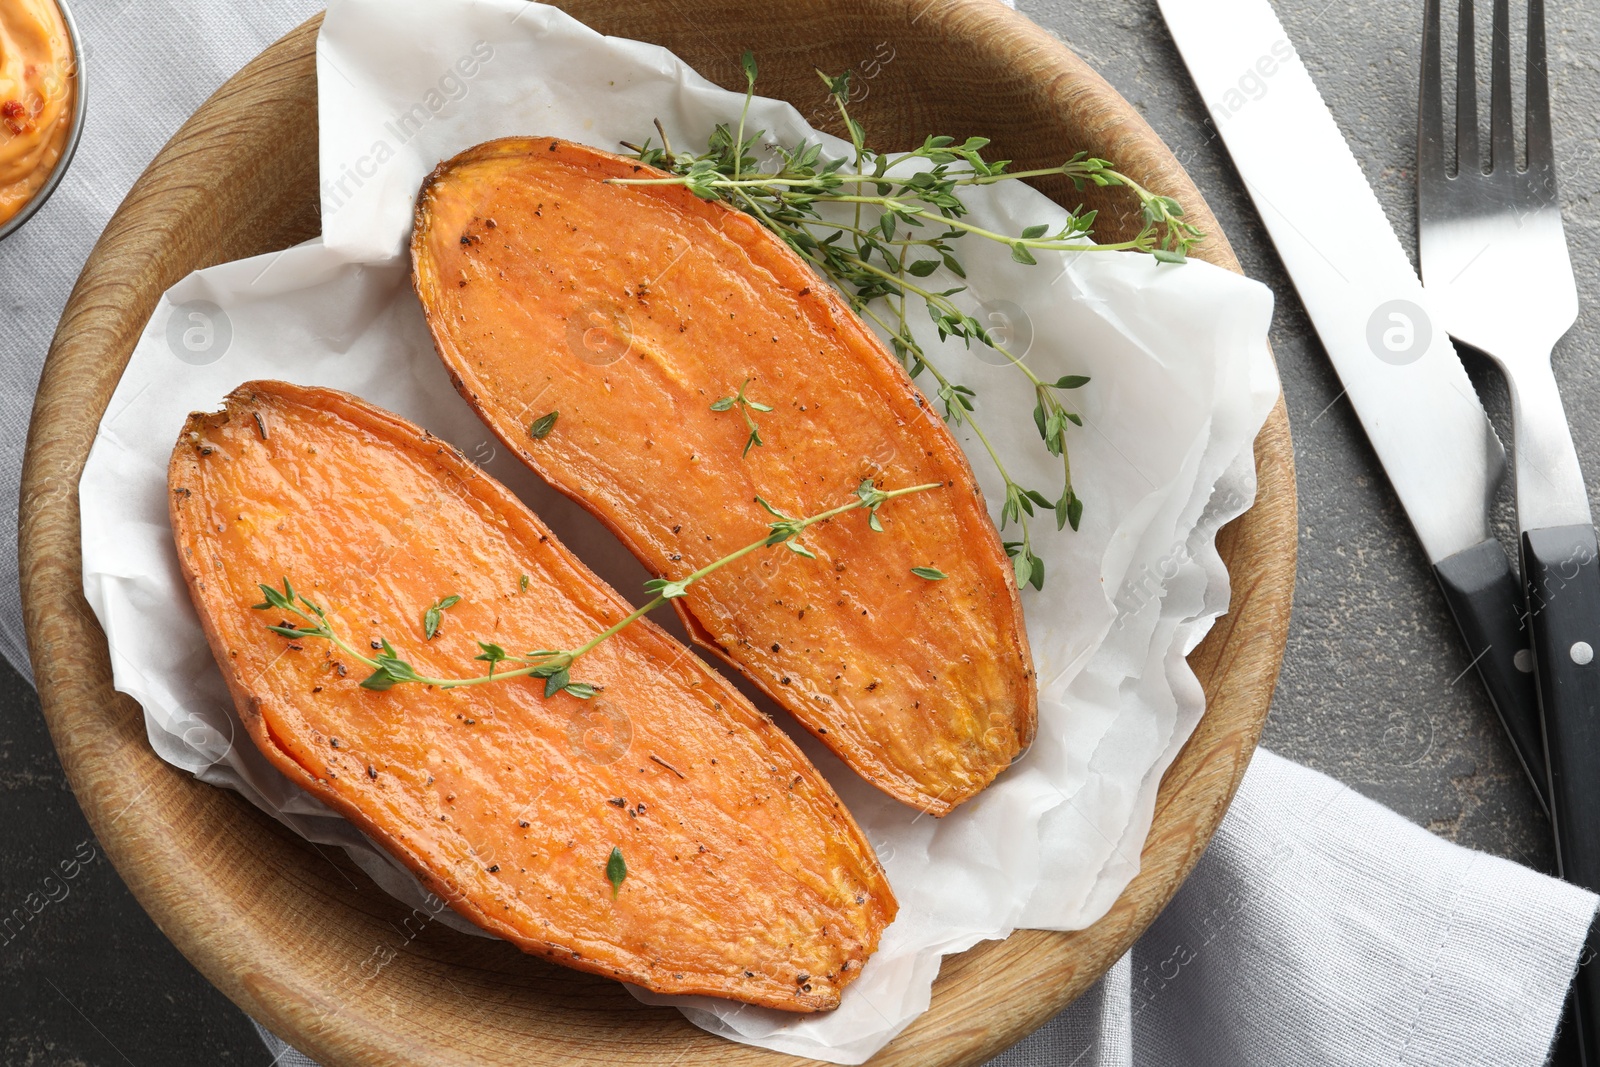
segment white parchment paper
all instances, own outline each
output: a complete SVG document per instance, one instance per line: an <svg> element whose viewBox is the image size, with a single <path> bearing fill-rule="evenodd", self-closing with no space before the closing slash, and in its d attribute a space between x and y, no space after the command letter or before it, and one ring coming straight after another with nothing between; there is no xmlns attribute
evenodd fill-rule
<svg viewBox="0 0 1600 1067"><path fill-rule="evenodd" d="M941 956L1024 927L1079 929L1101 917L1135 872L1160 778L1203 713L1202 692L1184 660L1228 602L1227 576L1213 547L1214 532L1254 499L1251 443L1279 391L1266 343L1272 296L1263 286L1197 262L1174 268L1142 256L1104 253L1042 254L1031 269L1012 263L1005 247L963 241L973 305L1044 378L1087 373L1094 380L1076 395L1086 423L1070 443L1075 483L1086 505L1081 531L1058 532L1049 516L1034 523L1035 550L1047 560L1046 588L1022 596L1042 687L1036 745L989 789L942 821L920 815L869 788L801 730L802 744L842 795L878 850L900 902L899 916L837 1012L801 1017L708 998L639 998L676 1004L697 1025L739 1041L842 1063L861 1063L925 1009ZM227 391L253 377L341 387L412 419L455 444L520 494L594 569L622 590L638 590L646 574L600 525L505 455L451 387L429 341L403 259L416 189L436 162L480 141L508 134L554 135L608 148L645 137L658 117L677 144L701 144L714 124L736 118L742 97L716 88L660 47L602 37L553 8L511 0L334 0L318 41L323 237L291 250L197 272L170 290L147 326L104 419L81 483L85 591L110 640L117 688L141 701L151 743L166 761L242 794L312 841L343 846L385 890L415 905L425 902L417 881L348 824L282 778L245 738L182 584L167 517L165 469L186 413L217 408ZM978 390L985 428L1022 484L1056 487L1060 468L1038 442L1026 380L993 352L936 342L925 343L949 376ZM1030 188L1008 184L971 193L974 223L1005 232L1061 220L1061 210ZM786 145L814 135L791 105L757 99L747 122ZM974 441L963 440L991 503L1003 499L997 474ZM887 43L862 61L895 62Z"/></svg>

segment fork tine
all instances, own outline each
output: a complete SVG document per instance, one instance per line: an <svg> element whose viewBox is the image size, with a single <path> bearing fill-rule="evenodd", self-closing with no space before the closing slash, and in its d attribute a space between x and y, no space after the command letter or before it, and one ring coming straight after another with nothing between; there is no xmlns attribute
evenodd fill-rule
<svg viewBox="0 0 1600 1067"><path fill-rule="evenodd" d="M1482 170L1477 107L1475 56L1474 0L1460 0L1456 62L1457 81L1456 90L1456 154L1458 175Z"/></svg>
<svg viewBox="0 0 1600 1067"><path fill-rule="evenodd" d="M1418 170L1420 176L1436 178L1444 176L1440 6L1440 0L1425 0L1422 65L1418 111Z"/></svg>
<svg viewBox="0 0 1600 1067"><path fill-rule="evenodd" d="M1554 156L1549 93L1544 10L1544 0L1529 0L1528 17L1526 107L1528 169L1532 172L1548 173L1553 180Z"/></svg>
<svg viewBox="0 0 1600 1067"><path fill-rule="evenodd" d="M1510 47L1509 0L1494 0L1491 53L1491 138L1490 171L1497 172L1506 169L1514 172L1516 163L1512 114L1510 77Z"/></svg>

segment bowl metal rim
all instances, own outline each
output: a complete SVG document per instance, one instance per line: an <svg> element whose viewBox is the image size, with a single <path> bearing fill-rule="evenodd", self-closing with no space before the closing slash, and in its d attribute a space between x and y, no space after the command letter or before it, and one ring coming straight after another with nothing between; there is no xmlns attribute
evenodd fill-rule
<svg viewBox="0 0 1600 1067"><path fill-rule="evenodd" d="M82 135L87 109L86 59L77 25L66 0L53 0L61 15L67 31L72 53L71 62L75 96L71 128L66 145L43 185L17 213L0 225L0 241L21 228L39 210L55 191L73 161Z"/></svg>

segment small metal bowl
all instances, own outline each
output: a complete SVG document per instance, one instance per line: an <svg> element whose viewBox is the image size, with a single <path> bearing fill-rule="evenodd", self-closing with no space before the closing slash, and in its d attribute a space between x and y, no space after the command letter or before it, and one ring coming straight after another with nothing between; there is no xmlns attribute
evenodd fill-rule
<svg viewBox="0 0 1600 1067"><path fill-rule="evenodd" d="M86 114L87 101L84 54L81 38L66 0L54 0L67 30L71 51L71 65L75 96L72 123L65 147L45 182L14 216L0 224L0 241L22 227L49 198L70 166L81 138Z"/></svg>

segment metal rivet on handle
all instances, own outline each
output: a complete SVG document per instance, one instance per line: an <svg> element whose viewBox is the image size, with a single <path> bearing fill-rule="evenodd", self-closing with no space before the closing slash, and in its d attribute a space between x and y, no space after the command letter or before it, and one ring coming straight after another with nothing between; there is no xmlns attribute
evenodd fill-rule
<svg viewBox="0 0 1600 1067"><path fill-rule="evenodd" d="M1534 667L1532 654L1529 649L1521 649L1514 654L1513 661L1514 667L1520 672L1525 674L1532 673Z"/></svg>
<svg viewBox="0 0 1600 1067"><path fill-rule="evenodd" d="M1573 644L1569 650L1571 658L1575 664L1582 666L1590 664L1594 658L1594 650L1588 642L1578 641Z"/></svg>

